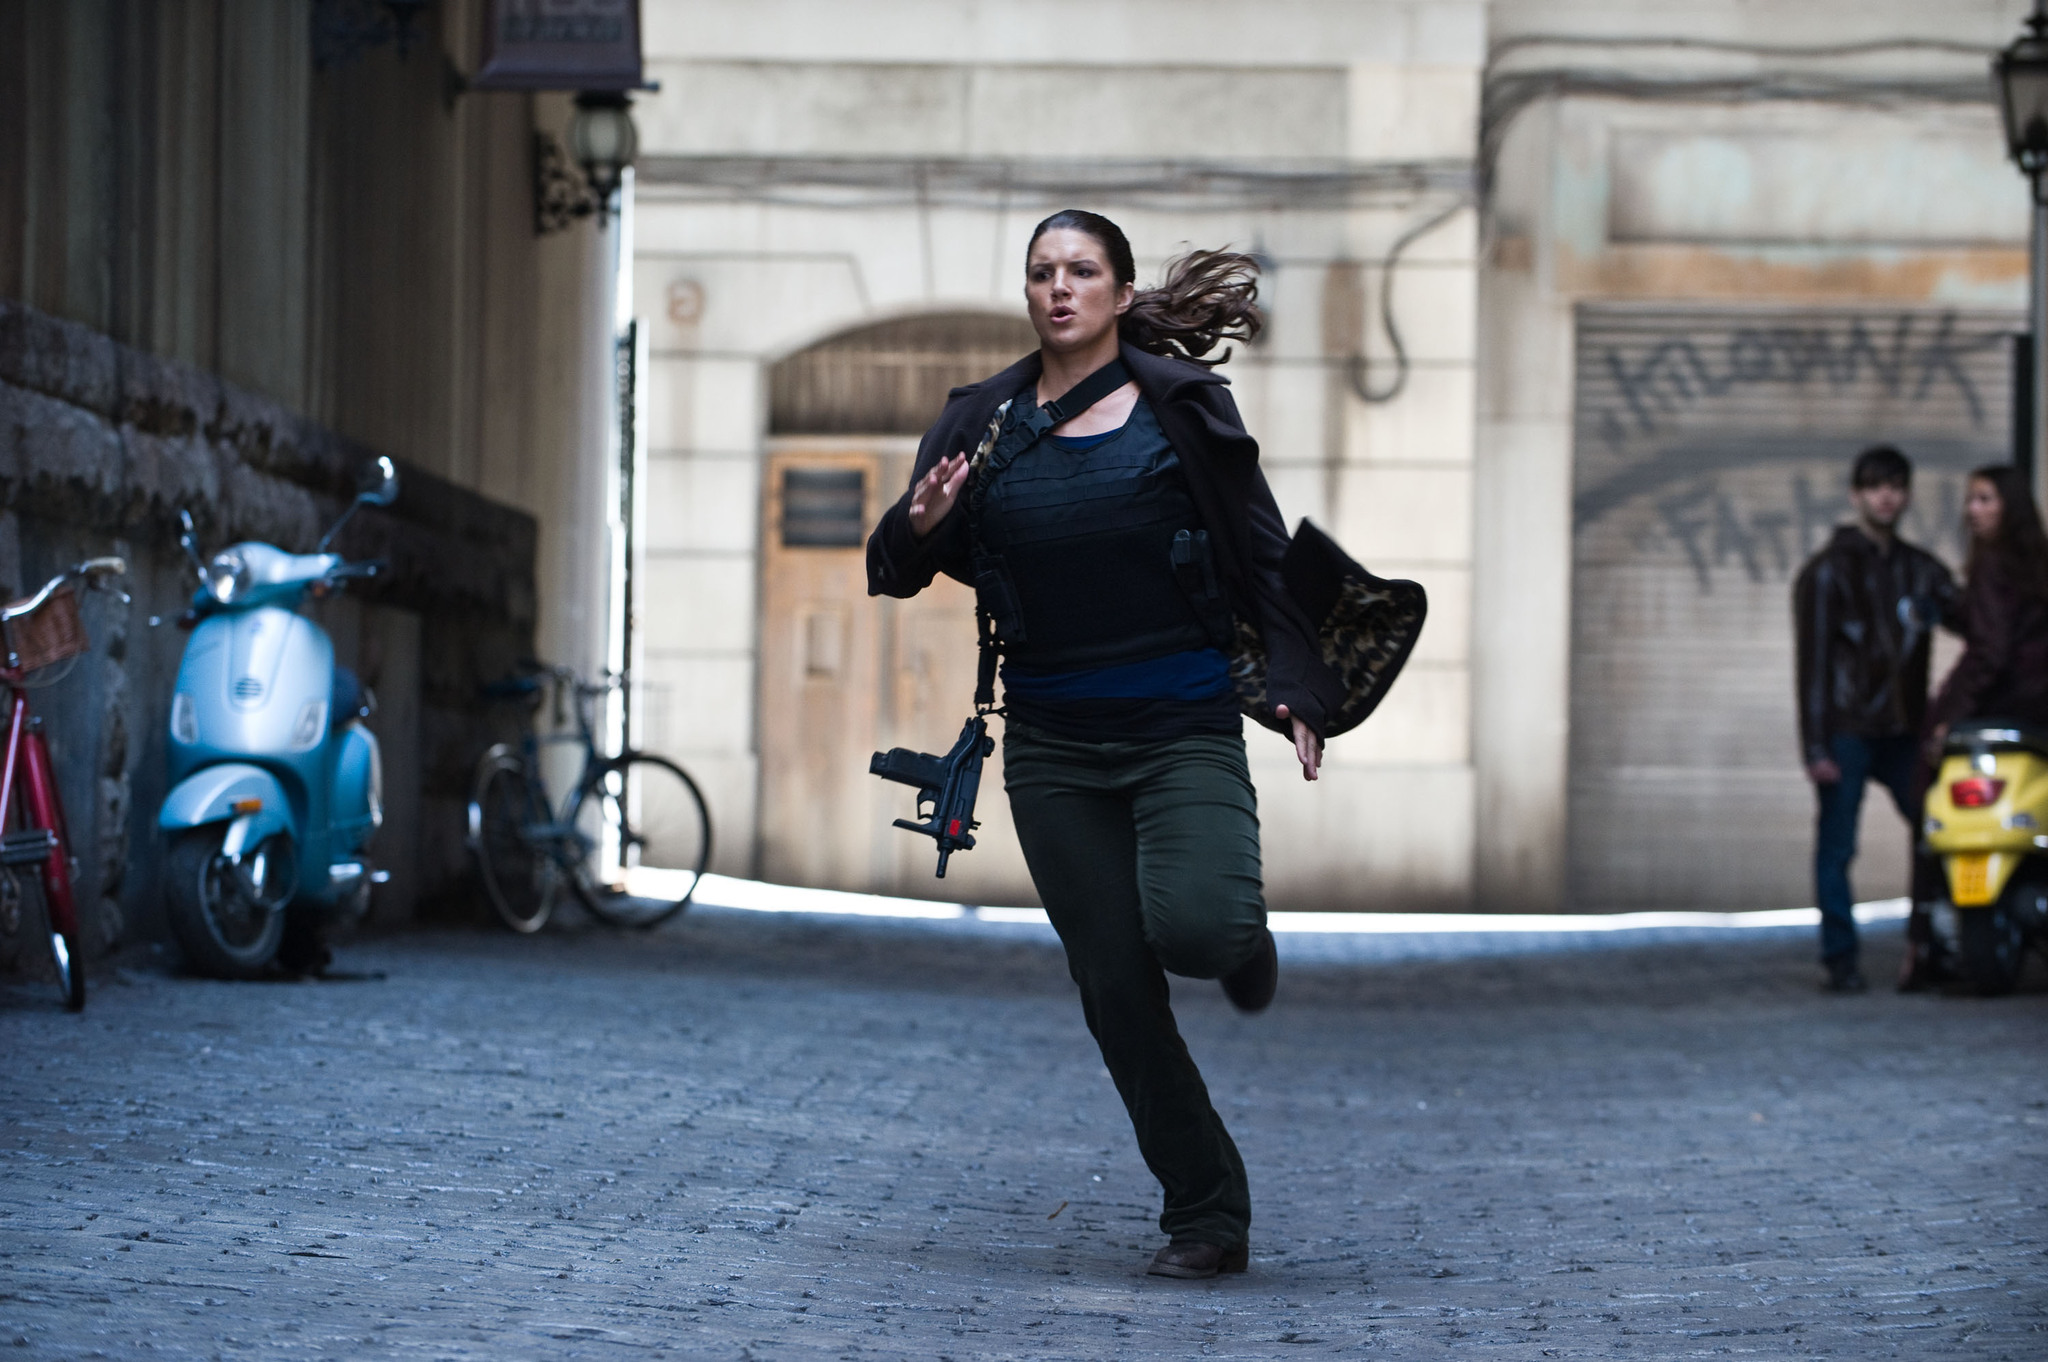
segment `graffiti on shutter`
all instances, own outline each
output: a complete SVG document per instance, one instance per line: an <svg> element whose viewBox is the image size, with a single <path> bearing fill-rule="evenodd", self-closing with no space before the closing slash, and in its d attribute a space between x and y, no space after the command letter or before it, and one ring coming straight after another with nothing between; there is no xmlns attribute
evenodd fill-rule
<svg viewBox="0 0 2048 1362"><path fill-rule="evenodd" d="M1584 305L1578 311L1575 385L1570 879L1573 901L1583 907L1779 907L1811 904L1811 795L1799 768L1793 701L1790 587L1800 566L1848 516L1846 474L1856 454L1875 442L1898 445L1918 470L1903 537L1957 564L1963 474L1972 466L2007 459L2013 314L1948 309L1814 310ZM1875 897L1905 892L1882 879L1903 861L1898 849L1867 849L1859 882Z"/></svg>

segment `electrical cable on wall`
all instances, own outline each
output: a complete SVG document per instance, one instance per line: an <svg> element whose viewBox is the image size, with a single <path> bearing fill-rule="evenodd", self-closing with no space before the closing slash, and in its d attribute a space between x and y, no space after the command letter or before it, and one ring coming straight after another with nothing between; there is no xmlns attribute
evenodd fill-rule
<svg viewBox="0 0 2048 1362"><path fill-rule="evenodd" d="M1873 55L1886 52L1937 51L1965 57L1989 59L1999 51L1995 45L1911 36L1897 36L1845 42L1809 44L1774 44L1667 35L1609 35L1562 33L1529 33L1509 37L1491 44L1487 62L1490 68L1511 52L1530 47L1563 46L1616 49L1648 47L1707 52L1719 54L1794 59L1827 59Z"/></svg>
<svg viewBox="0 0 2048 1362"><path fill-rule="evenodd" d="M1395 240L1380 263L1379 309L1381 325L1387 336L1394 373L1391 382L1382 390L1374 391L1369 382L1370 363L1361 344L1358 352L1350 357L1348 367L1350 385L1359 399L1370 404L1383 404L1394 400L1404 389L1412 366L1393 312L1393 284L1401 256L1412 243L1435 229L1470 205L1470 199L1461 198L1405 232Z"/></svg>
<svg viewBox="0 0 2048 1362"><path fill-rule="evenodd" d="M1680 37L1632 37L1539 33L1513 36L1492 45L1483 74L1478 169L1482 196L1488 191L1506 131L1519 114L1543 99L1575 95L1655 102L1747 103L1772 101L1821 103L1864 108L1891 108L1926 104L1966 105L1992 102L1991 85L1981 74L1961 70L1914 79L1891 75L1838 74L1816 69L1791 69L1800 62L1824 63L1891 52L1935 52L1962 58L1989 58L1996 49L1973 43L1914 37L1881 38L1837 44L1763 44ZM1658 49L1758 58L1785 64L1772 71L1653 74L1568 63L1503 70L1512 54L1541 47L1614 51Z"/></svg>
<svg viewBox="0 0 2048 1362"><path fill-rule="evenodd" d="M1354 162L1312 158L1290 161L1241 162L1130 161L1066 162L869 157L645 156L635 165L638 192L667 198L854 211L901 207L981 209L1033 201L1074 199L1139 204L1161 211L1272 209L1345 209L1376 198L1440 192L1469 192L1473 182L1472 162L1461 158L1400 162Z"/></svg>

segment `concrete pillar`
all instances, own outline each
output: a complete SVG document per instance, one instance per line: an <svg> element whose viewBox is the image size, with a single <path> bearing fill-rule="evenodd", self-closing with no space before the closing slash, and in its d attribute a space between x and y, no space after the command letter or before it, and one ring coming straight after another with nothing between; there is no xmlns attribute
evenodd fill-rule
<svg viewBox="0 0 2048 1362"><path fill-rule="evenodd" d="M1524 115L1499 158L1484 230L1489 269L1482 271L1479 310L1479 405L1475 459L1472 728L1476 815L1474 901L1491 910L1557 911L1565 905L1570 620L1572 318L1568 301L1555 297L1542 273L1550 257L1544 196L1555 112L1545 109Z"/></svg>
<svg viewBox="0 0 2048 1362"><path fill-rule="evenodd" d="M614 296L610 287L617 223L601 231L588 219L536 243L534 317L537 324L528 417L531 434L527 507L542 523L536 573L540 602L537 642L545 658L594 672L606 659L609 548L605 499L612 400ZM549 95L535 100L536 126L562 136L570 113L567 96Z"/></svg>

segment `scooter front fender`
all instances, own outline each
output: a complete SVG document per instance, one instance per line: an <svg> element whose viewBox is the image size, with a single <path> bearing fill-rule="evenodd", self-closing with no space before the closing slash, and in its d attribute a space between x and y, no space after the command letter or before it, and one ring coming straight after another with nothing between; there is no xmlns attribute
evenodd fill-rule
<svg viewBox="0 0 2048 1362"><path fill-rule="evenodd" d="M220 763L192 773L166 796L159 814L159 828L176 831L232 819L242 847L254 845L277 832L292 832L290 808L282 785L273 773L248 763Z"/></svg>

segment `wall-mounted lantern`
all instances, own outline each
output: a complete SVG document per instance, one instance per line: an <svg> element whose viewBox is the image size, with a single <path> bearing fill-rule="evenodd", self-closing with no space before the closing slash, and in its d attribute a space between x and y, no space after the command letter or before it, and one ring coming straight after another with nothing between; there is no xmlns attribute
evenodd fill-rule
<svg viewBox="0 0 2048 1362"><path fill-rule="evenodd" d="M2048 16L2039 0L2027 24L2027 30L1994 60L1994 71L2010 154L2024 172L2036 180L2048 166Z"/></svg>
<svg viewBox="0 0 2048 1362"><path fill-rule="evenodd" d="M578 217L595 215L601 229L607 224L625 170L637 155L637 131L630 114L630 101L624 91L587 91L577 96L575 112L568 127L568 153L548 132L535 133L535 225L537 235L562 230ZM566 163L571 160L581 169L581 183Z"/></svg>
<svg viewBox="0 0 2048 1362"><path fill-rule="evenodd" d="M640 42L640 0L490 0L486 8L481 61L467 88L479 90L576 90L575 112L566 131L567 151L553 131L537 130L533 138L534 231L541 236L566 229L578 218L595 216L600 229L608 223L624 172L636 156L638 137L630 112L629 91L657 89L644 80Z"/></svg>
<svg viewBox="0 0 2048 1362"><path fill-rule="evenodd" d="M2037 0L2025 32L1994 60L1993 73L2010 155L2031 182L2033 214L2030 261L2030 293L2032 449L2026 463L2037 499L2048 494L2048 191L2048 114L2048 0Z"/></svg>

